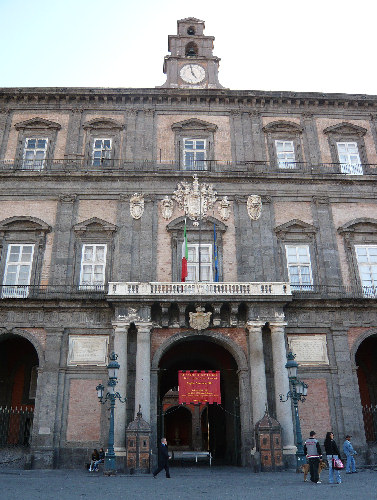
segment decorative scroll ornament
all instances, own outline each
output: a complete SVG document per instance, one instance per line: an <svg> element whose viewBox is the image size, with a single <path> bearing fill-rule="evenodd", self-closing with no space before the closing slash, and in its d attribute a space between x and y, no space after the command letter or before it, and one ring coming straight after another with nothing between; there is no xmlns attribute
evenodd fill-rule
<svg viewBox="0 0 377 500"><path fill-rule="evenodd" d="M161 209L162 215L165 220L169 220L172 216L173 212L173 201L167 196L165 196L161 203Z"/></svg>
<svg viewBox="0 0 377 500"><path fill-rule="evenodd" d="M198 226L199 222L198 221L206 217L208 210L212 208L217 199L217 192L213 190L213 185L211 184L203 183L199 185L199 183L196 173L193 177L193 182L192 186L186 182L182 182L178 183L178 189L174 192L173 199L177 202L179 206L190 219L194 221L193 225Z"/></svg>
<svg viewBox="0 0 377 500"><path fill-rule="evenodd" d="M222 220L228 220L230 216L230 203L228 200L227 196L224 196L219 205L218 208L219 213Z"/></svg>
<svg viewBox="0 0 377 500"><path fill-rule="evenodd" d="M189 315L189 323L191 327L192 328L196 330L203 330L207 328L209 326L212 313L210 312L204 313L205 309L202 307L198 306L197 308L196 306L196 313L190 312Z"/></svg>
<svg viewBox="0 0 377 500"><path fill-rule="evenodd" d="M262 201L260 196L258 195L250 195L247 200L247 209L249 217L253 220L258 220L261 214L262 205Z"/></svg>
<svg viewBox="0 0 377 500"><path fill-rule="evenodd" d="M130 210L131 216L135 219L139 219L142 217L144 210L144 194L135 193L134 194L130 199Z"/></svg>

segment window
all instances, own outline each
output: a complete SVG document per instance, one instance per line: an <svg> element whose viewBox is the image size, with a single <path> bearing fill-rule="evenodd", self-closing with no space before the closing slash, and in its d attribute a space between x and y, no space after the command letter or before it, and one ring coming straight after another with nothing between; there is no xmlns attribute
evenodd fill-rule
<svg viewBox="0 0 377 500"><path fill-rule="evenodd" d="M2 291L2 297L23 298L28 296L33 258L34 250L34 245L26 244L11 244L8 248Z"/></svg>
<svg viewBox="0 0 377 500"><path fill-rule="evenodd" d="M91 244L84 244L82 250L80 281L80 289L103 289L105 282L106 252L107 250L107 245Z"/></svg>
<svg viewBox="0 0 377 500"><path fill-rule="evenodd" d="M295 168L295 158L294 145L293 141L275 140L276 153L277 157L278 163L279 168Z"/></svg>
<svg viewBox="0 0 377 500"><path fill-rule="evenodd" d="M112 141L108 138L95 138L93 143L92 164L94 166L107 166L111 163L109 161L111 158Z"/></svg>
<svg viewBox="0 0 377 500"><path fill-rule="evenodd" d="M339 162L341 165L341 172L344 173L354 175L363 175L363 170L360 159L357 142L337 142L337 147Z"/></svg>
<svg viewBox="0 0 377 500"><path fill-rule="evenodd" d="M358 244L355 248L361 284L363 289L364 296L376 296L377 286L377 245L375 246L370 245L366 246L358 246Z"/></svg>
<svg viewBox="0 0 377 500"><path fill-rule="evenodd" d="M183 154L184 160L184 166L185 170L206 170L205 160L206 158L206 140L202 139L194 139L184 138L184 150Z"/></svg>
<svg viewBox="0 0 377 500"><path fill-rule="evenodd" d="M188 275L185 282L194 282L198 281L203 282L209 282L213 281L212 274L212 244L201 244L199 247L199 244L188 244Z"/></svg>
<svg viewBox="0 0 377 500"><path fill-rule="evenodd" d="M46 157L48 142L48 138L26 138L23 156L22 168L29 170L42 170L44 166L44 162Z"/></svg>
<svg viewBox="0 0 377 500"><path fill-rule="evenodd" d="M272 168L285 169L295 169L300 167L300 165L304 160L303 152L302 135L303 131L301 126L293 122L282 120L273 121L264 126L263 130L266 135L266 141L269 160Z"/></svg>
<svg viewBox="0 0 377 500"><path fill-rule="evenodd" d="M312 274L310 257L309 246L305 245L294 246L292 245L286 245L286 256L290 283L293 290L313 290L313 285Z"/></svg>

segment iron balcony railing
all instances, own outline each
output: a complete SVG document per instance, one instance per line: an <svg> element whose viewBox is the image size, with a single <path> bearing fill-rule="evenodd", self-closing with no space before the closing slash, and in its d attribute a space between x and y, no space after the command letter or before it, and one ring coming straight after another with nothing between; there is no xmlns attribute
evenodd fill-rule
<svg viewBox="0 0 377 500"><path fill-rule="evenodd" d="M0 173L17 172L41 174L66 173L122 173L145 172L174 173L178 171L195 172L205 171L214 173L245 174L265 174L276 173L284 175L300 174L319 175L343 175L348 176L373 175L377 174L377 164L358 164L324 163L315 164L304 162L294 162L276 163L265 161L242 161L200 160L194 161L187 166L178 161L126 161L119 159L104 159L100 165L94 164L92 160L83 158L71 159L21 160L0 160Z"/></svg>
<svg viewBox="0 0 377 500"><path fill-rule="evenodd" d="M107 291L107 285L23 285L16 285L12 286L4 285L0 287L0 295L1 299L28 299L47 300L56 298L61 299L83 298L84 299L98 299L105 298Z"/></svg>

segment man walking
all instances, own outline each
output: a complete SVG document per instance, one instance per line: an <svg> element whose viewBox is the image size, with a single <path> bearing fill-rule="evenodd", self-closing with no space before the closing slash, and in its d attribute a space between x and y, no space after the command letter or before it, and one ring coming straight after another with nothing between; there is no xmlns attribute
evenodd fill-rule
<svg viewBox="0 0 377 500"><path fill-rule="evenodd" d="M165 469L166 474L166 478L170 478L169 463L168 463L170 458L169 456L167 442L166 438L162 438L161 441L158 452L158 467L153 473L153 477L156 478L157 474L163 469Z"/></svg>
<svg viewBox="0 0 377 500"><path fill-rule="evenodd" d="M350 441L350 440L352 436L348 435L347 435L345 441L343 445L343 450L347 458L346 465L346 474L357 473L355 463L354 455L358 454L357 453L353 447Z"/></svg>
<svg viewBox="0 0 377 500"><path fill-rule="evenodd" d="M319 443L315 438L316 434L315 431L310 431L310 438L305 441L304 448L304 452L309 463L310 474L310 478L312 482L319 484L322 482L319 479L319 467L320 459L322 458L322 454L321 449Z"/></svg>

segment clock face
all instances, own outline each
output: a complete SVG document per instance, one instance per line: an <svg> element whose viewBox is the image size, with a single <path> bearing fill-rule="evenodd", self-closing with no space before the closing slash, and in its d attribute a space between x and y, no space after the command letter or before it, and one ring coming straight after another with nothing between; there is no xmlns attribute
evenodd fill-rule
<svg viewBox="0 0 377 500"><path fill-rule="evenodd" d="M205 77L205 71L203 67L199 65L195 64L187 64L182 67L180 71L180 75L182 79L183 80L188 83L193 84L199 83L203 81Z"/></svg>

